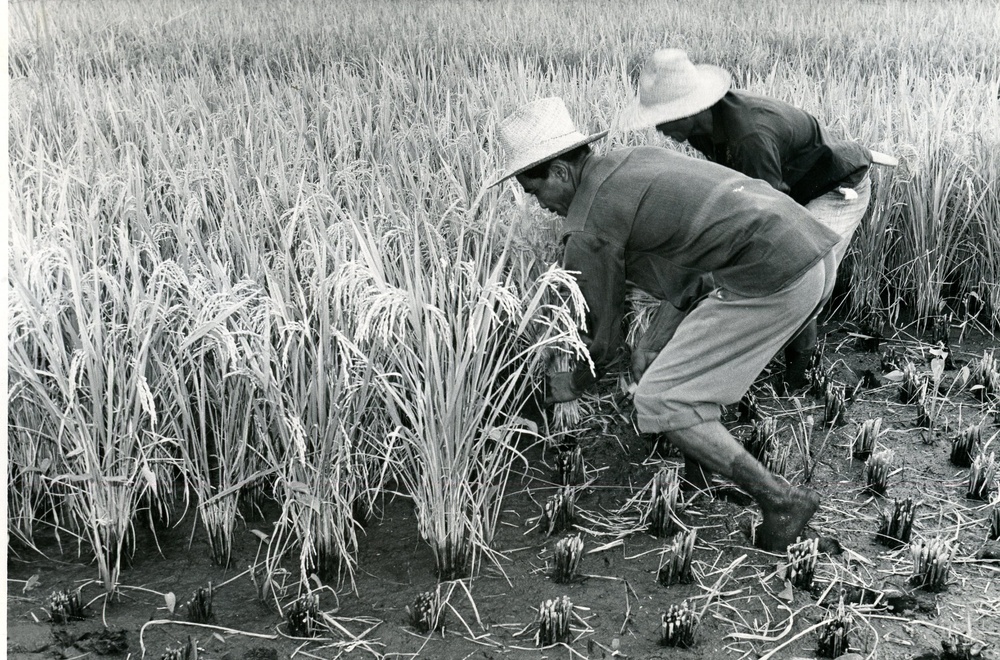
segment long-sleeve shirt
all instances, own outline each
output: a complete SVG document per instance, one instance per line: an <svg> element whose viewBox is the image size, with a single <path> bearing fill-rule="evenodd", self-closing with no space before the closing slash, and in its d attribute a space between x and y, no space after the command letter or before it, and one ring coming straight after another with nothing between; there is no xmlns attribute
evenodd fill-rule
<svg viewBox="0 0 1000 660"><path fill-rule="evenodd" d="M712 136L690 136L687 141L710 160L755 178L762 179L803 205L840 186L851 187L862 179L871 162L870 151L856 142L832 138L813 116L802 110L781 101L739 90L730 90L723 98L711 107L713 130Z"/></svg>
<svg viewBox="0 0 1000 660"><path fill-rule="evenodd" d="M599 376L615 358L620 347L626 279L653 296L684 309L718 286L746 297L762 297L784 289L817 263L839 241L839 236L816 221L804 208L765 183L713 163L657 147L619 149L605 156L591 156L584 164L578 186L563 226L563 268L580 273L576 277L588 305L588 347ZM575 368L573 390L583 392L595 379L587 364Z"/></svg>

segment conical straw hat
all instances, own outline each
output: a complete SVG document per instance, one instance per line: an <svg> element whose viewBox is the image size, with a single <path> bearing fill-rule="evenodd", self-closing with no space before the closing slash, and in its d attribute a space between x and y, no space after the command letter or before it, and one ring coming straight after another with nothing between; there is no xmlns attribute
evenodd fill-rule
<svg viewBox="0 0 1000 660"><path fill-rule="evenodd" d="M630 106L623 110L616 122L618 130L625 131L642 129L693 115L713 105L725 95L730 88L731 80L729 73L720 67L705 64L693 66L683 49L659 49L647 60L640 75L637 95Z"/></svg>
<svg viewBox="0 0 1000 660"><path fill-rule="evenodd" d="M502 175L489 186L494 186L511 177L582 145L604 137L609 131L603 131L587 136L577 131L562 99L557 96L537 100L522 107L502 121L499 127L499 138L506 157L506 164Z"/></svg>

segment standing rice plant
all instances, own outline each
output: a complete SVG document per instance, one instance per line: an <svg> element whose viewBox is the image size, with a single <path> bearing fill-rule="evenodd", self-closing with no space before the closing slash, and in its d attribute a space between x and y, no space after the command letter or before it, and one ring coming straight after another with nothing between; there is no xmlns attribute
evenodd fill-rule
<svg viewBox="0 0 1000 660"><path fill-rule="evenodd" d="M359 339L376 351L386 368L384 379L386 406L401 444L401 463L397 473L416 503L420 535L432 546L440 579L450 579L476 570L480 556L489 552L503 491L511 467L520 455L514 444L512 414L543 367L541 347L565 344L586 360L586 353L576 334L584 305L573 278L554 267L524 290L512 276L509 238L497 224L488 222L480 234L464 230L451 240L427 220L416 220L389 234L390 248L368 227L354 224L359 259L342 276L344 298L356 318ZM445 219L461 225L462 216ZM572 298L563 298L560 290L568 291Z"/></svg>
<svg viewBox="0 0 1000 660"><path fill-rule="evenodd" d="M160 434L157 392L163 373L162 365L171 359L175 346L168 331L174 297L171 270L164 265L150 267L130 240L124 227L111 228L100 201L115 195L114 184L88 189L93 204L73 217L62 215L60 232L79 233L80 243L46 249L31 248L34 239L25 225L14 223L12 246L18 255L11 272L12 293L8 359L16 397L11 406L9 424L16 429L26 428L41 417L48 420L37 427L38 435L15 435L14 440L41 443L55 458L45 465L48 483L43 492L56 494L61 502L49 509L55 522L58 509L74 518L76 526L92 548L104 588L109 595L115 588L137 508L144 498L157 492L153 447L172 443ZM39 493L29 491L20 511L22 521L35 515ZM12 456L27 455L36 450L18 448ZM104 263L94 261L96 255L103 255Z"/></svg>
<svg viewBox="0 0 1000 660"><path fill-rule="evenodd" d="M299 201L289 212L281 247L284 257L272 263L269 276L271 299L282 302L282 319L272 332L273 362L270 366L282 405L275 430L278 440L263 453L275 472L275 489L282 507L267 554L268 572L277 573L288 555L297 554L300 583L314 573L325 580L354 580L358 529L374 511L379 492L396 457L379 382L380 366L355 343L355 319L344 311L338 284L339 269L350 259L351 240L347 227L335 225L324 234L318 209L328 201L320 198Z"/></svg>
<svg viewBox="0 0 1000 660"><path fill-rule="evenodd" d="M270 392L270 303L253 282L243 282L229 290L228 284L198 277L192 280L189 290L191 309L195 310L180 346L183 356L172 373L173 420L181 437L185 438L183 455L187 480L198 501L198 510L214 560L223 567L229 563L241 488L256 480L263 462L255 449L265 443L260 439L267 436Z"/></svg>

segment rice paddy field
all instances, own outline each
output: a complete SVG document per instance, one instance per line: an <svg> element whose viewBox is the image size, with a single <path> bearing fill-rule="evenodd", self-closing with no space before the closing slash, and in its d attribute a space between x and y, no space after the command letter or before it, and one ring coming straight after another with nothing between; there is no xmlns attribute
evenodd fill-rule
<svg viewBox="0 0 1000 660"><path fill-rule="evenodd" d="M69 658L116 654L181 660L298 658L817 658L988 658L1000 642L1000 502L995 455L1000 422L1000 12L996 2L866 1L825 2L466 0L417 2L21 0L8 3L7 576L7 652L11 658ZM558 268L558 222L512 183L486 188L502 166L496 124L516 107L541 96L562 96L582 133L605 129L631 97L642 61L658 47L675 47L732 72L735 85L803 106L833 132L899 158L899 167L875 170L873 202L844 262L807 393L779 397L774 364L725 418L733 433L773 471L824 496L807 538L780 556L753 548L755 506L723 480L709 493L680 492L677 455L658 437L637 433L625 370L613 371L582 401L542 410L532 404L541 377L584 349L578 330L584 306L571 275ZM642 143L680 148L656 134L612 132L597 150ZM637 291L630 294L630 342L648 321L652 302Z"/></svg>

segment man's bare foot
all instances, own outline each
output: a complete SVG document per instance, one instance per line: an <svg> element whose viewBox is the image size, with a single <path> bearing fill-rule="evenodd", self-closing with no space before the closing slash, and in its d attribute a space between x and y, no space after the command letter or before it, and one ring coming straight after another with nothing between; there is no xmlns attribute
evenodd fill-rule
<svg viewBox="0 0 1000 660"><path fill-rule="evenodd" d="M820 495L810 489L789 487L784 497L778 501L762 507L763 521L756 529L755 540L757 547L772 552L782 552L801 535L809 521L820 505Z"/></svg>

